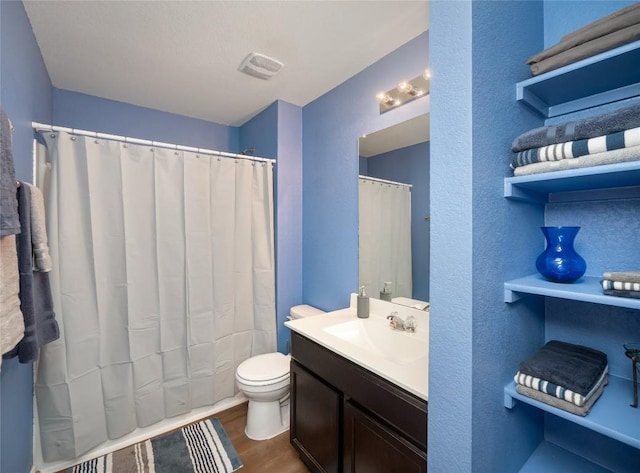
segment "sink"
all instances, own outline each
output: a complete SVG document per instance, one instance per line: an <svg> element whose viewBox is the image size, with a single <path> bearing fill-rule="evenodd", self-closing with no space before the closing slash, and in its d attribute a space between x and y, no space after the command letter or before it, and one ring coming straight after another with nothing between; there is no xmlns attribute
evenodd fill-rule
<svg viewBox="0 0 640 473"><path fill-rule="evenodd" d="M417 333L411 333L394 330L388 325L386 319L370 318L352 320L332 325L322 329L327 333L370 353L401 365L408 364L428 356L428 340L423 336Z"/></svg>

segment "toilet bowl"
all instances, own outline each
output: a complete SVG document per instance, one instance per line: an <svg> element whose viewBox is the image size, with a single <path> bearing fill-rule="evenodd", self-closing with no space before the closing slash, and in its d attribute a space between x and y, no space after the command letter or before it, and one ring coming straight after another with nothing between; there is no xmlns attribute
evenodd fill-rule
<svg viewBox="0 0 640 473"><path fill-rule="evenodd" d="M241 363L236 370L236 383L239 389L249 401L247 414L246 435L253 440L265 440L273 437L289 429L289 408L290 356L276 352L254 356ZM308 305L293 306L290 312L290 318L295 319L319 314L324 312Z"/></svg>

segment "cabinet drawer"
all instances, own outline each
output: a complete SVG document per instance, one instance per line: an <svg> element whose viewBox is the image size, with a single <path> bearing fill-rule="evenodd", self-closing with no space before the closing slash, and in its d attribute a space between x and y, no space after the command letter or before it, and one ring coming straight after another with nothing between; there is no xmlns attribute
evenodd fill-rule
<svg viewBox="0 0 640 473"><path fill-rule="evenodd" d="M420 449L426 452L427 444L427 402L403 390L377 375L348 360L295 332L292 332L292 356L294 360L301 364L344 394L345 399L354 399L360 406L380 417L385 422L412 441Z"/></svg>

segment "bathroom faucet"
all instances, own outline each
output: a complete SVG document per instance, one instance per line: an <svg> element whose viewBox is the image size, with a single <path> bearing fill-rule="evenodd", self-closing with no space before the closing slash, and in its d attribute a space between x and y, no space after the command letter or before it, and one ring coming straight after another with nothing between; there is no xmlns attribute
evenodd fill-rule
<svg viewBox="0 0 640 473"><path fill-rule="evenodd" d="M416 320L414 316L409 316L405 321L400 317L397 312L393 311L386 319L390 320L390 324L391 328L395 330L411 332L415 332L416 326Z"/></svg>

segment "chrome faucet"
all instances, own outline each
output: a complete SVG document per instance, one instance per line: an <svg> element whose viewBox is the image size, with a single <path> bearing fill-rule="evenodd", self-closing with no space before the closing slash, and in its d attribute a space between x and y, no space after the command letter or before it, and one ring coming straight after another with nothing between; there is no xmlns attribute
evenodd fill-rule
<svg viewBox="0 0 640 473"><path fill-rule="evenodd" d="M415 332L416 326L416 320L414 316L409 316L405 321L400 317L397 312L393 311L386 319L390 320L390 324L391 328L395 330L411 332Z"/></svg>

